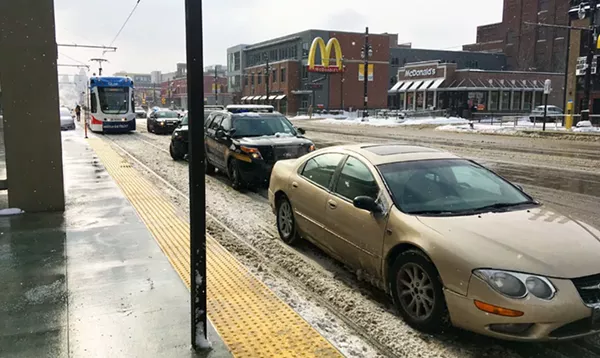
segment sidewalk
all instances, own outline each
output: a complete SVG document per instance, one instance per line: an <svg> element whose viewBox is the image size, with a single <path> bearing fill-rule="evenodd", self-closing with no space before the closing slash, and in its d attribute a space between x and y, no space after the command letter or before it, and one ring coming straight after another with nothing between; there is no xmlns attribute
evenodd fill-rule
<svg viewBox="0 0 600 358"><path fill-rule="evenodd" d="M146 227L83 138L81 131L63 132L63 158L67 209L65 213L26 214L12 217L0 217L0 291L0 357L191 357L196 356L190 349L190 315L189 292ZM204 356L219 358L231 356L212 326L209 329L209 337L214 349Z"/></svg>

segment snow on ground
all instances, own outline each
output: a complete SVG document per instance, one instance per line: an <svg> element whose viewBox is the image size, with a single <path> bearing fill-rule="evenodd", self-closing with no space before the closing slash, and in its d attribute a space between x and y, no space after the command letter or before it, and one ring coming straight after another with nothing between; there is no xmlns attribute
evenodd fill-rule
<svg viewBox="0 0 600 358"><path fill-rule="evenodd" d="M475 122L473 124L473 128L467 123L459 125L454 125L448 124L436 128L435 130L455 132L480 133L496 134L515 135L522 135L526 131L543 131L543 123L533 123L528 120L520 120L516 122L508 122L486 123L486 124ZM579 122L577 127L573 127L571 131L575 133L600 133L600 127L591 127L591 123L587 122ZM546 131L563 132L567 130L561 124L555 123L546 123Z"/></svg>
<svg viewBox="0 0 600 358"><path fill-rule="evenodd" d="M383 126L398 126L431 125L454 124L465 124L469 123L465 119L453 117L448 118L444 117L435 117L413 118L406 119L394 117L367 117L365 121L363 122L361 117L355 118L338 116L337 118L334 116L323 116L317 117L313 116L313 119L320 119L318 122L324 123L346 125L360 125ZM295 120L308 119L308 116L299 116L295 117L292 117L291 120Z"/></svg>

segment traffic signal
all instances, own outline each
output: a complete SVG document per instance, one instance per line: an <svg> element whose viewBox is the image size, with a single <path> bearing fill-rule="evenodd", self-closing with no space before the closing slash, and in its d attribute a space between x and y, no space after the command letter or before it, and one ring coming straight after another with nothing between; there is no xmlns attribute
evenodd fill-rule
<svg viewBox="0 0 600 358"><path fill-rule="evenodd" d="M163 97L161 100L161 102L164 106L166 103L166 98Z"/></svg>

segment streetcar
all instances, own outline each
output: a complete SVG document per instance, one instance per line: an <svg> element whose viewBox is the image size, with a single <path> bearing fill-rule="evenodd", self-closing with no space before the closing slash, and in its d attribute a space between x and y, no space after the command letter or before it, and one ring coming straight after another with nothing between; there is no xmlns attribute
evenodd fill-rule
<svg viewBox="0 0 600 358"><path fill-rule="evenodd" d="M132 79L128 77L118 77L96 76L89 79L87 90L87 109L85 115L86 124L92 132L105 133L122 133L136 130L136 118L134 94L134 84Z"/></svg>

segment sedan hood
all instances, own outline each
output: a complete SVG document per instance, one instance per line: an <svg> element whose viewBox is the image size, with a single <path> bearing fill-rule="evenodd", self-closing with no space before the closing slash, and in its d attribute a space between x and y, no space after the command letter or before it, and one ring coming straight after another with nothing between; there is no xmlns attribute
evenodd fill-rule
<svg viewBox="0 0 600 358"><path fill-rule="evenodd" d="M310 145L313 143L307 139L302 137L280 136L262 136L260 137L249 137L237 138L241 145L258 146L275 146L279 145L283 146L294 145L301 145L306 144Z"/></svg>
<svg viewBox="0 0 600 358"><path fill-rule="evenodd" d="M473 268L487 268L502 269L560 278L576 278L600 273L600 231L573 220L546 207L538 207L533 209L457 217L419 217L420 221L444 237L444 242L451 246L450 250L455 251L464 259L473 264Z"/></svg>

